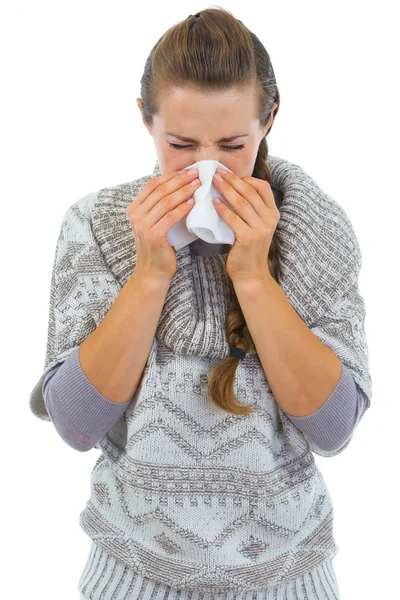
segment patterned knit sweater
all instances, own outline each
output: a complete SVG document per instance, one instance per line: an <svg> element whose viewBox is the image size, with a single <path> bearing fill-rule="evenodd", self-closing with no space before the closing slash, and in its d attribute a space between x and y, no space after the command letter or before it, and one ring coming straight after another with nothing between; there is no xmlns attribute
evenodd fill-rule
<svg viewBox="0 0 400 600"><path fill-rule="evenodd" d="M254 590L259 598L339 598L332 560L339 550L333 536L333 509L330 495L312 452L331 457L349 445L330 451L320 449L276 404L255 349L237 367L234 392L243 404L256 404L259 410L247 416L229 414L213 404L207 396L207 374L230 353L224 327L232 285L225 268L227 253L210 256L193 255L188 245L177 252L177 270L171 282L140 385L122 415L94 446L102 451L91 472L91 495L80 515L80 525L92 540L91 552L79 583L79 590L88 597L120 600L160 598L251 598ZM354 231L344 209L320 189L302 168L278 157L268 157L273 186L284 193L277 231L283 275L280 285L307 326L336 353L367 400L359 420L370 405L372 390L364 328L365 307L357 285L362 258ZM65 361L102 320L135 267L136 253L126 208L152 176L147 176L82 198L66 211L60 233L53 269L49 323L45 367L30 396L30 408L40 419L51 421L43 399L43 380L53 367ZM152 177L161 174L157 162Z"/></svg>
<svg viewBox="0 0 400 600"><path fill-rule="evenodd" d="M126 403L116 403L103 396L90 382L81 368L77 346L64 362L53 367L44 377L42 392L47 412L61 438L70 446L79 451L87 451L93 448L123 414L134 399L134 394ZM342 361L342 374L336 387L321 407L311 415L298 417L285 412L289 419L303 431L314 444L314 453L324 452L341 451L349 442L367 405L367 397L355 382L349 368ZM205 246L210 246L205 242Z"/></svg>

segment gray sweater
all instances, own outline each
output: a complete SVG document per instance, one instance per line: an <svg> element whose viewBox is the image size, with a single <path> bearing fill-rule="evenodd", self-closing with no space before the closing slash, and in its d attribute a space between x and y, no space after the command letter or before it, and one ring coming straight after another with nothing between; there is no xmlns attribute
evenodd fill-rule
<svg viewBox="0 0 400 600"><path fill-rule="evenodd" d="M63 440L74 449L81 451L89 451L120 418L131 402L132 398L125 403L115 403L104 397L90 382L85 375L80 365L77 347L63 363L55 366L46 374L43 385L43 396L48 412L57 431ZM352 436L366 405L366 397L354 380L350 370L342 363L342 375L336 387L321 407L314 413L305 417L295 417L286 412L288 418L321 448L328 451L340 449ZM191 253L201 256L209 256L226 251L226 244L208 244L199 238L191 244Z"/></svg>
<svg viewBox="0 0 400 600"><path fill-rule="evenodd" d="M77 347L63 363L55 366L46 374L43 385L43 395L47 410L56 429L62 439L70 446L79 451L89 451L119 419L131 403L133 398L124 403L116 403L109 400L96 390L85 375L80 365ZM342 375L335 389L322 406L313 414L303 417L293 416L286 412L289 419L315 442L317 446L327 451L340 449L351 437L366 406L366 397L355 382L349 369L342 362Z"/></svg>
<svg viewBox="0 0 400 600"><path fill-rule="evenodd" d="M230 354L225 326L233 284L226 272L226 251L207 257L193 255L196 243L177 250L177 271L172 279L140 383L132 398L124 405L114 403L94 389L79 365L79 347L105 316L136 266L136 247L126 209L150 179L150 175L82 197L65 212L58 239L51 282L48 336L44 367L30 395L30 406L36 417L53 422L64 441L81 451L94 447L102 451L91 471L90 496L78 519L83 530L93 541L78 587L85 597L113 600L214 600L287 598L291 600L335 600L339 595L332 562L339 549L333 534L333 501L312 453L331 457L343 452L371 402L372 390L364 325L365 305L357 285L362 253L347 213L299 166L278 157L268 156L272 187L284 194L277 233L282 274L279 284L300 317L315 335L335 352L342 365L342 378L331 395L315 414L297 418L284 412L275 400L255 348L236 367L234 392L240 403L258 408L246 416L228 413L210 401L208 390L209 373ZM160 175L158 162L152 176Z"/></svg>

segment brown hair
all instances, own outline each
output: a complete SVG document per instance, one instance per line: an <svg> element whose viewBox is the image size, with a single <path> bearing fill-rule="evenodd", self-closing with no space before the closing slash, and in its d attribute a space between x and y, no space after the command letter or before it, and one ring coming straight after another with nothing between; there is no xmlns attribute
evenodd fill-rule
<svg viewBox="0 0 400 600"><path fill-rule="evenodd" d="M190 88L203 91L212 90L242 89L254 84L258 93L260 127L266 126L270 117L272 105L276 101L275 116L279 110L280 96L269 55L260 40L227 10L218 7L202 10L171 27L154 46L146 62L141 84L142 113L145 121L151 126L153 115L158 113L162 94L172 88ZM241 405L234 393L235 374L240 358L231 356L215 367L209 377L208 391L212 401L228 412L239 415L249 414L255 410L254 406ZM247 352L255 348L235 292L233 291L226 322L226 334L230 346L240 348ZM265 136L260 142L252 176L271 182L270 170L267 164L268 148ZM280 280L280 267L278 257L277 239L274 234L267 259L269 270L276 281Z"/></svg>

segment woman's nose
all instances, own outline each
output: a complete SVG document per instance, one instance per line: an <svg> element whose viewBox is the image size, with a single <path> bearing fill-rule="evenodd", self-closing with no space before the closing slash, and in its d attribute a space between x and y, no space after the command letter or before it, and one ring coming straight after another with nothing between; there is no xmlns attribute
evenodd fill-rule
<svg viewBox="0 0 400 600"><path fill-rule="evenodd" d="M221 157L222 159L221 153L217 152L212 152L205 150L204 152L200 151L197 154L196 160L200 161L203 160L215 160L221 162Z"/></svg>

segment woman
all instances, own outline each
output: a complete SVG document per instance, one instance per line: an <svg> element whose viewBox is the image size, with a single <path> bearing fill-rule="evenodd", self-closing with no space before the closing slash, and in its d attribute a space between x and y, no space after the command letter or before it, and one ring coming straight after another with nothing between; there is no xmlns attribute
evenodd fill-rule
<svg viewBox="0 0 400 600"><path fill-rule="evenodd" d="M356 426L370 404L371 387L364 327L364 304L357 287L362 254L347 214L298 166L268 154L266 139L279 108L280 97L269 56L256 36L224 9L207 9L170 28L154 47L146 63L138 105L144 122L154 140L158 158L153 174L82 198L66 211L58 240L52 278L47 351L44 372L29 398L32 411L41 418L53 422L62 438L78 450L101 449L91 475L91 494L79 522L91 540L90 551L78 584L81 598L125 600L220 599L339 599L339 590L332 562L339 549L332 535L333 509L329 493L311 452L333 457L348 445ZM202 185L185 168L201 160L217 160L230 170L212 183L234 208L237 215L222 202L214 208L236 234L233 246L207 244L200 238L176 252L166 239L170 228L192 210L186 200Z"/></svg>

